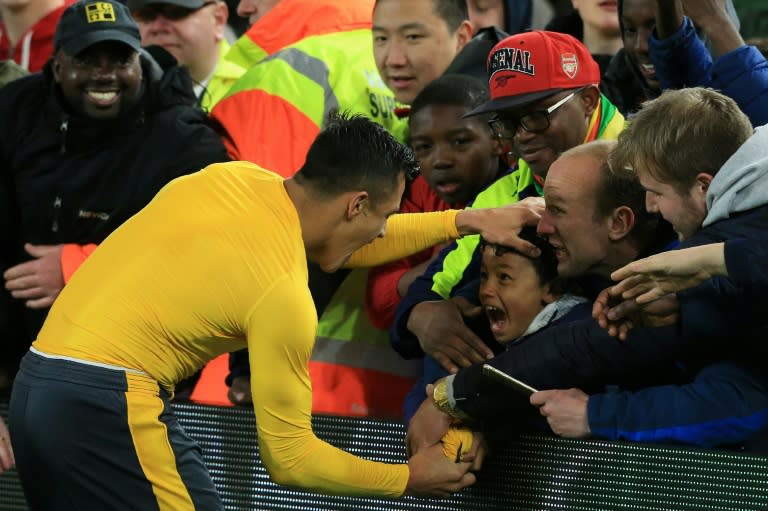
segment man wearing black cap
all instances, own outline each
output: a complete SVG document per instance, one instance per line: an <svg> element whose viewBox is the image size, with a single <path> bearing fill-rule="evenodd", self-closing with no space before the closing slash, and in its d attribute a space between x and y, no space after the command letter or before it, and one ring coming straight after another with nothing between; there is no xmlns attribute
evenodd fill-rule
<svg viewBox="0 0 768 511"><path fill-rule="evenodd" d="M126 15L117 16L122 9L109 2L78 3L79 15L62 16L54 38L55 52L52 65L53 76L66 103L74 112L97 119L113 119L134 108L142 96L142 73L138 55L140 44L134 22ZM114 79L108 80L102 77L99 68L114 72Z"/></svg>
<svg viewBox="0 0 768 511"><path fill-rule="evenodd" d="M108 1L74 3L63 14L55 35L55 54L42 72L13 81L0 92L0 271L4 272L0 300L0 330L4 336L0 348L0 388L8 387L21 356L35 338L49 308L64 285L89 253L118 226L147 204L162 186L174 178L228 158L218 136L205 124L205 114L191 106L194 101L187 72L173 66L165 72L148 54L140 53L139 30L125 6Z"/></svg>

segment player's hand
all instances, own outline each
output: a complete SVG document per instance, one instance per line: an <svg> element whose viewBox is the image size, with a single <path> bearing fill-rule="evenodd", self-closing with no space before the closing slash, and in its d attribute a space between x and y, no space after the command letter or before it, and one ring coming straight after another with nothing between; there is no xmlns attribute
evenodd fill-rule
<svg viewBox="0 0 768 511"><path fill-rule="evenodd" d="M240 406L252 406L252 398L250 376L246 375L247 376L240 376L233 378L232 383L227 393L228 399L234 404Z"/></svg>
<svg viewBox="0 0 768 511"><path fill-rule="evenodd" d="M406 326L418 339L423 351L434 358L444 368L453 374L461 368L493 358L493 352L465 323L464 318L476 317L482 314L482 307L474 305L464 298L458 297L447 300L421 302L412 309Z"/></svg>
<svg viewBox="0 0 768 511"><path fill-rule="evenodd" d="M588 395L579 389L574 388L566 390L548 390L536 392L530 396L530 404L539 407L540 414L546 418L550 427L555 434L568 438L584 438L589 436L591 432L589 426L587 411Z"/></svg>
<svg viewBox="0 0 768 511"><path fill-rule="evenodd" d="M7 470L12 469L15 465L15 460L11 444L9 432L2 418L0 418L0 474Z"/></svg>
<svg viewBox="0 0 768 511"><path fill-rule="evenodd" d="M63 245L34 245L27 243L23 247L34 259L12 267L4 272L5 286L14 298L24 300L27 307L34 309L38 309L50 307L64 286L64 279L61 264L61 254Z"/></svg>
<svg viewBox="0 0 768 511"><path fill-rule="evenodd" d="M455 462L445 457L441 446L437 444L420 450L409 459L408 464L410 473L406 491L407 495L426 497L446 498L466 487L475 483L476 479L474 474L469 471L473 463L465 462Z"/></svg>
<svg viewBox="0 0 768 511"><path fill-rule="evenodd" d="M486 458L489 456L490 452L487 442L483 433L479 431L473 431L473 435L472 446L469 452L463 457L461 461L466 461L472 463L470 470L475 472L480 470Z"/></svg>
<svg viewBox="0 0 768 511"><path fill-rule="evenodd" d="M536 257L540 256L540 250L533 244L520 238L519 233L523 227L537 224L544 209L544 201L540 198L529 198L517 203L497 208L475 209L468 209L460 211L456 219L458 230L462 236L470 234L479 234L489 243L513 247L520 252L531 257Z"/></svg>

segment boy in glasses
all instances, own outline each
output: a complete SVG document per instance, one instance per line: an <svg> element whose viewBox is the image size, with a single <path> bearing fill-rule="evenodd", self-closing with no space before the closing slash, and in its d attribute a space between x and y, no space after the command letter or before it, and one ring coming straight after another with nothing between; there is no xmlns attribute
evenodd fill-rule
<svg viewBox="0 0 768 511"><path fill-rule="evenodd" d="M175 57L179 64L187 67L194 83L194 91L199 103L205 110L209 110L217 103L240 76L244 73L245 69L223 57L229 49L229 45L223 36L228 16L228 9L226 3L220 0L128 0L128 6L140 29L142 46L157 45L163 47Z"/></svg>
<svg viewBox="0 0 768 511"><path fill-rule="evenodd" d="M490 123L497 137L509 143L519 158L516 171L500 179L477 197L472 207L483 207L513 203L528 197L539 197L550 166L564 151L589 141L600 139L615 139L623 126L623 117L599 91L600 69L584 45L569 35L540 31L517 34L504 39L493 48L487 60L491 100L466 115L494 113L495 119ZM492 352L464 323L463 317L471 308L462 298L453 298L454 291L479 276L480 253L477 249L478 238L470 237L458 241L444 250L421 277L416 280L399 306L391 332L393 346L405 358L418 357L425 353L431 355L450 371L493 357Z"/></svg>

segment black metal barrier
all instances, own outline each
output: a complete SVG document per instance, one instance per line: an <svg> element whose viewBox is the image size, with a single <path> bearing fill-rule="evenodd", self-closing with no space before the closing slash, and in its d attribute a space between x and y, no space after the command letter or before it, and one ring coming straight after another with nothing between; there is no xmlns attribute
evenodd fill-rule
<svg viewBox="0 0 768 511"><path fill-rule="evenodd" d="M751 510L768 509L768 459L731 452L598 441L579 441L537 436L523 436L488 460L477 484L447 500L405 498L393 500L323 496L279 486L271 482L259 459L253 412L249 409L212 407L186 403L174 404L178 419L188 433L201 444L210 471L228 510L537 510ZM404 462L403 427L395 423L340 417L317 416L314 420L315 432L323 439L354 454L379 461ZM11 471L0 476L0 511L26 510L16 471ZM0 415L6 415L7 403L0 401Z"/></svg>

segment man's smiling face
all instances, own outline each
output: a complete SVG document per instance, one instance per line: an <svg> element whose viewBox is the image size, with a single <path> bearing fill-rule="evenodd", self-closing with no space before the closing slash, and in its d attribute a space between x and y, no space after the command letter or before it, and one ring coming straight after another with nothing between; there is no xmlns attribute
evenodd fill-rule
<svg viewBox="0 0 768 511"><path fill-rule="evenodd" d="M466 22L452 32L446 21L435 12L435 0L378 0L373 15L373 41L375 61L380 74L399 102L409 104L426 85L443 74L457 54L471 37L471 26Z"/></svg>

